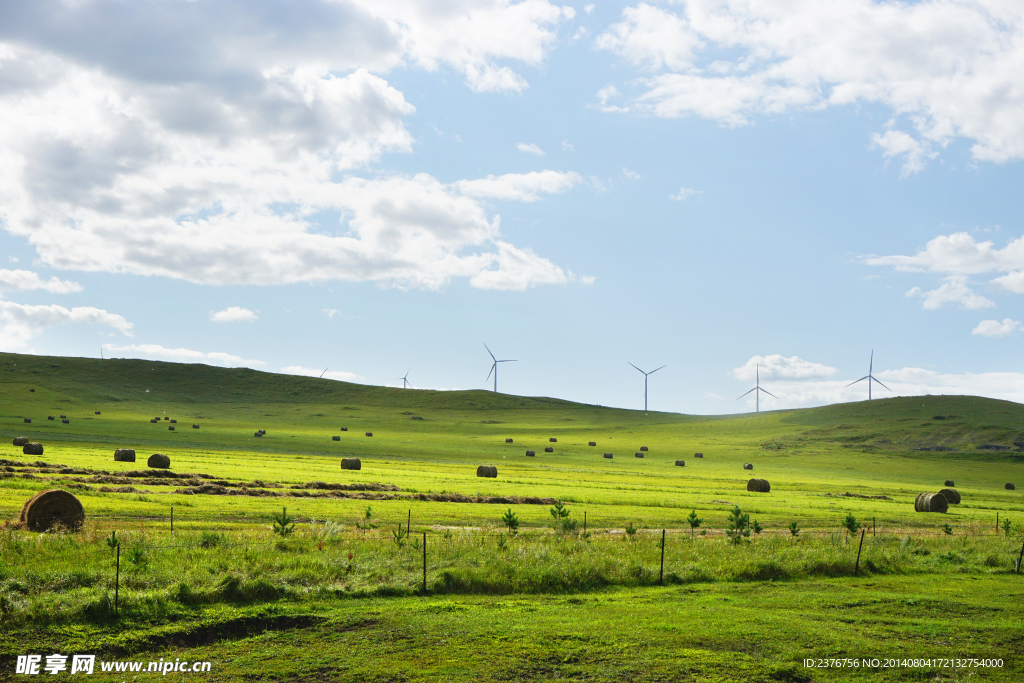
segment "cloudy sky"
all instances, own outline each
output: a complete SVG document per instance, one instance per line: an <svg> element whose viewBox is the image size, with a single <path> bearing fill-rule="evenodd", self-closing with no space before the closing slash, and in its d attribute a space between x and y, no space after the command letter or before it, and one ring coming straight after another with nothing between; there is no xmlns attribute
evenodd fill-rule
<svg viewBox="0 0 1024 683"><path fill-rule="evenodd" d="M752 409L755 373L778 399L762 398L764 410L865 399L868 363L893 394L966 393L1024 401L1024 168L1024 20L1018 1L718 0L560 5L541 0L297 0L269 3L247 0L0 1L0 350L57 355L135 357L253 368L378 384L443 389L489 388L487 344L500 359L500 391L642 408L644 371L668 364L649 379L651 409L722 414Z"/></svg>

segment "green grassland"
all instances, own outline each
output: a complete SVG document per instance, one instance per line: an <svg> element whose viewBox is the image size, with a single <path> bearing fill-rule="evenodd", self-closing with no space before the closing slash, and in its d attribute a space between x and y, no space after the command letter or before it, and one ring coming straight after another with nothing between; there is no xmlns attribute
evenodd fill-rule
<svg viewBox="0 0 1024 683"><path fill-rule="evenodd" d="M45 444L44 456L27 456L13 446L0 447L0 519L15 520L28 497L45 488L68 487L85 505L87 520L81 533L33 534L9 525L0 535L0 627L9 634L0 655L84 646L108 655L183 656L218 661L212 680L677 680L1017 680L1024 672L1019 625L1015 625L1024 579L1012 572L1024 529L1024 405L971 397L896 398L802 410L710 417L631 411L481 391L447 392L390 389L259 372L133 360L91 360L0 354L0 438L25 436ZM1003 668L982 670L937 666L822 671L799 664L806 657L1002 657ZM939 490L950 478L964 499L945 514L914 513L915 495ZM735 547L725 539L726 518L736 505L765 527ZM110 532L122 538L118 614L113 613ZM856 574L857 540L840 527L848 513L869 526ZM554 499L566 503L578 528L556 533L550 511ZM288 539L271 533L272 517L286 507L298 527ZM147 471L145 459L157 451L172 458L169 473ZM770 494L746 492L750 476L770 480ZM118 447L135 448L138 463L113 462ZM522 522L515 537L501 523L508 509ZM360 457L361 471L341 470L342 457ZM498 467L497 479L476 477L481 463ZM427 595L422 594L422 544L427 544ZM395 531L410 518L412 535L395 542ZM696 531L686 521L693 510L704 520ZM661 530L666 530L664 571L660 568ZM1012 526L996 534L996 514ZM0 663L0 680L18 678ZM316 655L294 656L322 643Z"/></svg>

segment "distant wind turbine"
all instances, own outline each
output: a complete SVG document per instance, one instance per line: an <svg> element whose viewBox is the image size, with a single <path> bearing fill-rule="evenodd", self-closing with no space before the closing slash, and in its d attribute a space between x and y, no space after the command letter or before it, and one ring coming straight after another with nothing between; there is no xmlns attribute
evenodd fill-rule
<svg viewBox="0 0 1024 683"><path fill-rule="evenodd" d="M394 378L394 382L400 379L403 381L403 389L408 388L409 384L407 379L408 375L411 370L411 367L404 376L399 378Z"/></svg>
<svg viewBox="0 0 1024 683"><path fill-rule="evenodd" d="M874 378L872 373L873 369L873 351L872 349L869 364L869 374L847 385L847 387L867 379L869 383L869 400L872 400L871 382L873 381L878 383L891 392L889 388L876 378Z"/></svg>
<svg viewBox="0 0 1024 683"><path fill-rule="evenodd" d="M668 365L664 365L649 372L645 372L630 362L627 363L629 364L640 372L645 375L644 403L644 411L647 412L648 400L647 402L648 376L667 366Z"/></svg>
<svg viewBox="0 0 1024 683"><path fill-rule="evenodd" d="M322 378L326 372L329 368L330 367L325 367L325 369L321 374L319 377Z"/></svg>
<svg viewBox="0 0 1024 683"><path fill-rule="evenodd" d="M486 345L487 344L483 344L492 358L493 362L491 369L487 377L488 380L493 372L494 378L494 392L497 392L497 371L498 363L505 362L518 362L513 359L498 360Z"/></svg>
<svg viewBox="0 0 1024 683"><path fill-rule="evenodd" d="M759 365L756 365L756 383L755 387L741 395L737 400L741 399L745 396L752 392L755 392L756 402L756 412L759 412L759 396L761 392L765 393L777 399L779 398L759 386Z"/></svg>

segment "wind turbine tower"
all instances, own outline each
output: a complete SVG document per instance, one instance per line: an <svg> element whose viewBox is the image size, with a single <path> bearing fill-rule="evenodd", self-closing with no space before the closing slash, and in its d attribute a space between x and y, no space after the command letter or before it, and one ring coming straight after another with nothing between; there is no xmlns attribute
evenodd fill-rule
<svg viewBox="0 0 1024 683"><path fill-rule="evenodd" d="M494 376L494 392L497 392L497 371L498 363L505 362L518 362L514 359L508 359L500 360L495 357L485 343L484 345L492 359L493 363L491 369L486 379L490 379L492 372Z"/></svg>
<svg viewBox="0 0 1024 683"><path fill-rule="evenodd" d="M409 384L408 380L407 379L408 375L411 370L411 367L404 376L400 378L394 378L394 382L400 379L403 381L403 389L404 389L408 388Z"/></svg>
<svg viewBox="0 0 1024 683"><path fill-rule="evenodd" d="M645 414L647 411L648 403L647 398L648 380L648 376L667 366L668 365L664 365L649 372L645 372L630 362L627 364L629 364L640 372L645 376L644 403L644 408Z"/></svg>
<svg viewBox="0 0 1024 683"><path fill-rule="evenodd" d="M891 392L889 388L876 378L874 378L872 373L873 369L873 351L872 349L869 365L869 374L847 385L847 387L852 386L852 385L864 380L868 380L869 392L869 400L873 399L872 398L871 383L872 381L876 382Z"/></svg>
<svg viewBox="0 0 1024 683"><path fill-rule="evenodd" d="M752 392L756 392L755 395L756 401L755 403L757 412L759 413L759 396L762 392L777 399L779 398L759 386L759 365L756 365L756 382L755 387L741 395L737 400L741 399Z"/></svg>

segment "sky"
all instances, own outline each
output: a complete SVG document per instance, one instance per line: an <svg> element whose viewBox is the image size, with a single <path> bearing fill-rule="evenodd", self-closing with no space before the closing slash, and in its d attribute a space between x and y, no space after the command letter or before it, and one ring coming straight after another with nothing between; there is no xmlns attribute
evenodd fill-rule
<svg viewBox="0 0 1024 683"><path fill-rule="evenodd" d="M869 365L878 381L872 396L966 394L1024 402L1024 166L1024 17L1016 0L877 2L866 0L718 0L560 4L539 0L295 0L271 3L254 0L0 0L0 351L64 356L141 358L254 369L389 386L455 390L494 388L488 346L499 360L499 391L642 410L645 371L649 371L649 409L709 415L753 411L755 375L773 396L761 395L763 411L866 400Z"/></svg>

